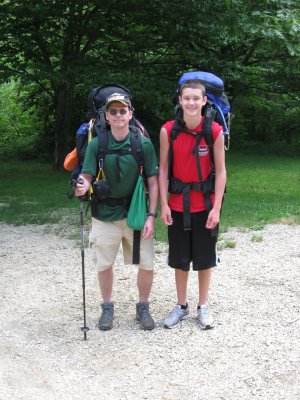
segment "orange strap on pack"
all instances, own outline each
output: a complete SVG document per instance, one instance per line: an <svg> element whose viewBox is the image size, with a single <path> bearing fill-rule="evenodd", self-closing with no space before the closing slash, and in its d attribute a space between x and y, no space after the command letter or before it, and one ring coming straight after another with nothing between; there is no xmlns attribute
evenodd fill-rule
<svg viewBox="0 0 300 400"><path fill-rule="evenodd" d="M70 153L68 153L64 161L64 167L66 170L71 172L75 167L78 163L78 160L77 151L75 147Z"/></svg>

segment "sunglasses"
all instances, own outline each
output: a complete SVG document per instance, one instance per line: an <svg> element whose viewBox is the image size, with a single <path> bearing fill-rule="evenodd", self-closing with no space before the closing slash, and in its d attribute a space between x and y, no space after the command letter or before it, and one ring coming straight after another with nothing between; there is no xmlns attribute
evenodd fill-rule
<svg viewBox="0 0 300 400"><path fill-rule="evenodd" d="M127 109L122 108L120 109L112 109L108 111L110 115L115 116L118 114L122 115L126 115L127 114L129 110Z"/></svg>

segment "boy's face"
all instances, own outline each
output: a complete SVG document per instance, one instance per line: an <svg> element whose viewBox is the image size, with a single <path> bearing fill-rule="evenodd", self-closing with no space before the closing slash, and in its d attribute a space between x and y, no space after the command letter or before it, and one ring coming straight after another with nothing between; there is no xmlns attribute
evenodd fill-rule
<svg viewBox="0 0 300 400"><path fill-rule="evenodd" d="M201 112L202 108L206 103L207 101L207 97L202 95L204 94L200 88L184 88L182 93L179 97L179 102L186 116L201 116Z"/></svg>
<svg viewBox="0 0 300 400"><path fill-rule="evenodd" d="M111 126L112 127L118 128L122 128L129 125L129 122L132 117L132 112L129 108L129 107L121 103L116 102L111 104L109 108L106 112L106 118Z"/></svg>

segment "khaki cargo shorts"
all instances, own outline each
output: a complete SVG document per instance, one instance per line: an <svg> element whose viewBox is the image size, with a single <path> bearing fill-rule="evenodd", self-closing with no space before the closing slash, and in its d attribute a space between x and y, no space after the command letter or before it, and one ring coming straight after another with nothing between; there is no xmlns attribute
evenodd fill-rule
<svg viewBox="0 0 300 400"><path fill-rule="evenodd" d="M92 258L98 272L103 271L114 265L121 242L122 243L124 262L124 264L132 264L133 240L133 230L128 227L125 219L118 221L100 221L92 217L92 228L89 237L90 246L92 251ZM140 268L146 270L153 270L154 262L154 256L153 239L151 238L144 240L141 237L140 246Z"/></svg>

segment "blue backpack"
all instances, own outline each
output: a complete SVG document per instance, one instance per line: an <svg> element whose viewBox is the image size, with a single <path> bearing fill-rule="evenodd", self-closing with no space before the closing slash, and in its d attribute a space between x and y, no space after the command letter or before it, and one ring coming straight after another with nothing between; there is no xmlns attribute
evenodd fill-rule
<svg viewBox="0 0 300 400"><path fill-rule="evenodd" d="M174 103L176 107L176 114L178 107L178 102L179 90L182 84L189 80L200 80L204 84L206 91L206 95L208 99L207 105L202 110L205 119L209 118L206 124L209 125L213 120L222 125L224 130L223 132L225 139L225 149L229 150L230 134L229 130L230 116L230 104L227 96L224 90L224 82L217 76L211 73L202 71L192 71L190 72L186 72L182 74L178 82L176 94L174 98Z"/></svg>

